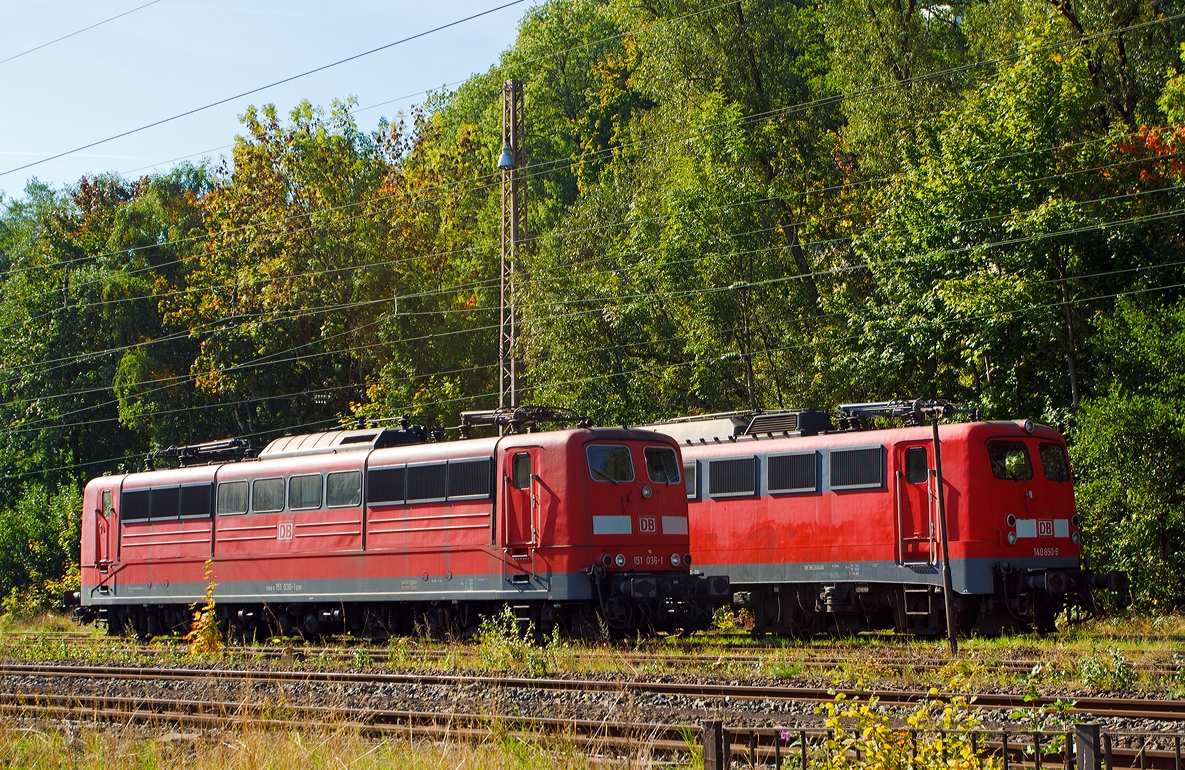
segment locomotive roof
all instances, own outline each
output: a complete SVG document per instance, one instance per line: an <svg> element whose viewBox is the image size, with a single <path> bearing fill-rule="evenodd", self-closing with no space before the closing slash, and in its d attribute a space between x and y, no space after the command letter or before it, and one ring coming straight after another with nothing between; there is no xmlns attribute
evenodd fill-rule
<svg viewBox="0 0 1185 770"><path fill-rule="evenodd" d="M280 437L270 442L258 455L262 459L271 459L321 453L360 450L366 450L419 443L423 442L423 430L383 428L325 431L324 432Z"/></svg>
<svg viewBox="0 0 1185 770"><path fill-rule="evenodd" d="M882 441L885 434L907 431L930 434L931 426L895 427L871 430L833 430L820 432L769 430L761 429L756 420L750 421L748 411L718 415L708 415L703 418L663 422L639 427L673 437L683 447L720 444L735 444L774 439L801 438L811 437L848 438L858 441L861 436L866 441ZM1026 420L1009 421L988 421L940 424L941 435L958 434L1004 428L1010 433L1024 435L1028 433L1025 428ZM1060 435L1054 428L1033 423L1032 435L1048 438Z"/></svg>

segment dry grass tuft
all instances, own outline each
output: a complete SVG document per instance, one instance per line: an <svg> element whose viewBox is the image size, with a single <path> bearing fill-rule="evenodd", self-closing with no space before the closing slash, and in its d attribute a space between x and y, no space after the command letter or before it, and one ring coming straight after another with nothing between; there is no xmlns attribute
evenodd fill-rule
<svg viewBox="0 0 1185 770"><path fill-rule="evenodd" d="M147 770L184 768L190 770L292 770L296 768L348 768L352 770L525 770L585 770L596 768L690 767L685 763L642 757L589 756L567 745L502 739L479 745L369 737L355 731L307 732L295 729L285 732L253 731L232 732L166 728L106 727L31 723L27 725L0 725L0 767L49 769L66 768L101 768L105 770Z"/></svg>

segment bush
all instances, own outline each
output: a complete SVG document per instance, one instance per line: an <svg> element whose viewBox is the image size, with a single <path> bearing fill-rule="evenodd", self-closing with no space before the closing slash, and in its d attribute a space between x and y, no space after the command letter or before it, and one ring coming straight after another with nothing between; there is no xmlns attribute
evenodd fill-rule
<svg viewBox="0 0 1185 770"><path fill-rule="evenodd" d="M1129 395L1116 390L1103 397L1083 402L1078 427L1071 450L1079 479L1076 490L1085 548L1095 571L1119 570L1129 574L1133 598L1138 608L1168 611L1185 603L1185 402L1149 395Z"/></svg>
<svg viewBox="0 0 1185 770"><path fill-rule="evenodd" d="M73 484L52 491L39 484L30 484L24 488L14 503L0 510L0 595L4 614L12 616L29 616L60 608L62 591L77 588L79 584L78 569L82 496Z"/></svg>
<svg viewBox="0 0 1185 770"><path fill-rule="evenodd" d="M948 703L937 699L922 701L906 719L907 729L895 726L894 711L879 706L875 697L866 702L848 701L842 693L822 708L831 737L826 741L827 759L819 766L828 770L906 768L913 770L967 770L978 769L994 770L1002 765L998 757L980 758L972 748L970 733L981 728L981 719L966 700L955 697ZM916 747L912 739L911 730L919 733Z"/></svg>
<svg viewBox="0 0 1185 770"><path fill-rule="evenodd" d="M1136 683L1136 671L1119 650L1112 648L1103 653L1087 656L1079 662L1079 678L1083 686L1095 690L1118 691L1130 691Z"/></svg>

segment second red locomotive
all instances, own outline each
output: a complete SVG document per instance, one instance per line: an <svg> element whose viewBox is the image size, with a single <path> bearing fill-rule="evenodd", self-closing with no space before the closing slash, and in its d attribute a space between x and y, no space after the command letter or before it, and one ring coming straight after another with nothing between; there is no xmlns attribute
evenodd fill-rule
<svg viewBox="0 0 1185 770"><path fill-rule="evenodd" d="M949 558L957 628L995 634L1005 629L1053 630L1056 614L1074 604L1095 612L1094 589L1126 590L1125 575L1091 575L1082 556L1071 474L1064 439L1056 430L1027 421L959 423L939 426L943 488L950 554L942 553L939 522L939 485L932 428L923 426L918 401L842 406L839 431L825 412L730 413L676 420L648 427L677 439L682 446L690 519L692 556L704 570L729 575L738 603L752 610L758 632L796 634L888 628L929 635L946 629L941 563ZM868 414L905 416L915 427L869 430Z"/></svg>
<svg viewBox="0 0 1185 770"><path fill-rule="evenodd" d="M692 575L681 461L674 441L649 431L581 428L542 432L518 432L492 438L426 443L423 429L407 425L292 436L275 440L255 458L230 461L223 455L233 441L181 450L182 468L95 478L85 488L82 549L82 609L108 624L110 631L153 635L184 627L212 579L221 619L240 635L343 632L371 635L409 632L417 625L439 632L463 632L505 604L544 633L559 625L573 635L707 628L713 597L729 597L727 579Z"/></svg>

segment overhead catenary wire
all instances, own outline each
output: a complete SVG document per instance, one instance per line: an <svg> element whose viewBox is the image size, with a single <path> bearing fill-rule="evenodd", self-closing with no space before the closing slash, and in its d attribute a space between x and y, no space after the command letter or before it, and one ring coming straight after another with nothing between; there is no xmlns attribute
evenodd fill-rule
<svg viewBox="0 0 1185 770"><path fill-rule="evenodd" d="M23 170L88 149L202 112L207 110L308 76L430 35L523 3L528 0L509 0L502 4L365 51L299 73L165 118L98 140L0 172L0 177Z"/></svg>
<svg viewBox="0 0 1185 770"><path fill-rule="evenodd" d="M268 317L267 320L274 322L294 319L320 312L327 312L371 304L380 304L389 301L386 297L381 299L301 309L289 314ZM99 351L93 351L62 359L71 362L94 358L108 353L121 351L144 346L160 341L170 341L186 336L186 332L175 335L170 335L141 343ZM755 249L738 252L716 252L673 262L667 262L658 267L669 269L672 265L724 256L741 256L781 250L781 245L762 249ZM489 284L491 281L479 281L468 284L455 285L443 290L404 295L407 299L423 297L451 295L459 292L477 289ZM1181 188L1162 188L1075 202L1079 206L1128 198L1157 193L1170 192ZM405 312L401 315L446 315L458 312L475 312L490 311L485 307L445 309L440 308L424 311ZM1009 214L993 215L950 223L958 225L965 225L1015 216L1024 212L1010 212ZM39 361L26 367L8 371L24 372L31 367L39 373L46 373L60 367L46 365L54 361ZM245 314L228 319L212 322L211 325L217 325L223 321L246 320L251 318L270 316L265 310L258 313ZM833 245L851 238L834 239L803 243L804 247ZM535 276L539 279L545 279L552 273L565 272L567 268L575 265L566 265L543 271ZM566 300L571 303L599 301L595 298ZM70 395L68 393L57 396L41 396L39 401ZM603 271L607 273L619 273L622 268L618 267ZM718 239L712 238L697 242L701 245ZM847 269L862 269L865 265L857 264ZM543 304L554 307L554 301L550 300ZM721 238L745 234L723 234ZM224 327L220 331L227 331L234 327ZM364 326L373 326L377 321ZM906 257L907 262L915 258ZM110 389L110 385L99 390ZM637 256L636 252L627 256ZM316 340L307 344L316 344ZM598 261L613 257L608 256ZM835 270L820 273L825 274ZM355 327L354 332L360 331ZM890 234L894 231L886 231Z"/></svg>
<svg viewBox="0 0 1185 770"><path fill-rule="evenodd" d="M737 124L744 125L778 116L834 104L850 99L874 95L974 69L1018 60L1031 56L1076 46L1136 30L1183 20L1185 12L1093 34L1023 50L998 57L972 62L875 87L830 96L743 116L737 119L704 125L695 132ZM665 139L670 143L693 138L696 133L676 133L625 142L600 149L524 166L525 171L551 170L558 165L580 162L633 147L651 145ZM222 236L253 227L253 225L242 225L236 228L179 239L161 241L153 244L83 257L77 261L108 256L119 255ZM323 213L329 213L381 201L400 193L326 207L313 211L291 214L280 219L282 223ZM499 179L498 172L492 172L471 181ZM453 182L427 188L450 187ZM492 189L498 185L491 183L487 189Z"/></svg>
<svg viewBox="0 0 1185 770"><path fill-rule="evenodd" d="M1138 216L1112 222L1100 223L1049 233L1038 234L1003 240L987 244L975 244L955 249L938 249L923 255L891 261L905 261L938 254L953 253L1018 244L1089 231L1104 229L1137 222L1157 221L1185 214L1185 207L1153 215ZM736 285L714 287L664 294L663 298L730 291L737 290ZM229 367L222 373L252 369L259 366L290 362L297 359L282 359L258 361ZM58 419L116 404L117 400L89 406L48 419ZM750 283L745 288L766 284L780 283L786 281L805 278L807 274L799 274L765 281ZM862 265L853 265L821 271L814 271L808 275L818 275L832 272L862 269ZM421 339L433 339L451 334L461 334L476 331L473 329L463 329L429 335ZM312 353L298 358L305 361L327 355L334 355L344 351L332 350L320 353ZM36 420L32 423L24 423L17 429L23 432L32 429L51 429L55 426L39 426ZM286 351L271 355L279 355L316 344L325 340L316 340ZM176 386L177 382L165 386L141 392L141 396ZM381 346L387 343L374 343L354 350ZM1082 279L1092 277L1088 274L1076 277ZM1052 307L1065 303L1052 303ZM635 296L654 296L648 294ZM593 310L580 312L597 312ZM9 433L15 432L10 428Z"/></svg>
<svg viewBox="0 0 1185 770"><path fill-rule="evenodd" d="M1145 287L1112 293L1072 299L1068 302L1060 301L982 314L965 319L971 321L1018 314L1034 310L1043 310L1062 307L1067 304L1077 305L1107 299L1185 288L1185 282L1158 287ZM726 355L709 359L697 358L685 361L570 379L546 384L551 387L570 386L607 379L666 371L715 361L726 360ZM103 459L2 476L0 480L14 481L36 476L98 465L110 465L116 463L143 462L151 453L132 453ZM343 423L343 417L332 417L300 424L273 428L241 434L229 438L250 438L275 434L285 434L297 430L325 425L339 425ZM475 395L454 397L405 405L392 411L396 412L409 412L418 408L464 402L496 397L496 392ZM764 353L778 353L802 349L800 344L764 349ZM846 337L826 340L831 344L857 340L861 335L853 334Z"/></svg>
<svg viewBox="0 0 1185 770"><path fill-rule="evenodd" d="M320 308L304 308L286 316L274 317L268 320L279 321L289 320L309 315L354 307L358 304L379 304L389 301L385 298L361 303L349 303L327 306ZM20 403L33 402L42 403L59 398L65 398L82 394L86 392L102 392L112 390L115 385L108 385L81 391L68 391L64 393L47 395L43 394L34 399L19 398L0 405L0 407L5 407ZM733 256L760 253L771 250L780 250L779 246L771 249L757 249L746 252L736 252L720 253L680 260L673 263L664 263L661 267L668 270L672 265L716 256ZM445 315L455 312L490 311L490 308L470 308L468 309L438 309L419 312L407 313L403 315ZM107 353L118 352L136 347L143 347L146 343L141 343L133 346L122 346L118 348L84 354L76 358L96 358ZM814 275L834 274L841 270L845 271L865 269L869 265L858 264L842 268L834 268L827 271L820 271ZM191 381L196 378L190 374L161 380L155 380L150 382L171 382L167 387L187 381ZM369 327L377 325L383 321L382 317L360 327L355 327L348 331L336 336L345 336L358 333ZM46 362L30 365L38 369L33 376L43 375L68 364L57 366L43 366ZM421 341L433 338L429 336L424 338L414 338L410 340L397 340L366 346L368 348L389 345L405 344L410 341ZM491 326L483 326L475 328L466 328L449 332L461 334L488 330L496 327ZM954 224L965 224L1010 216L1011 215L997 215L968 220ZM576 304L584 302L600 302L599 298L586 298L584 299L566 300L559 304ZM300 347L310 347L331 339L322 337L304 344ZM1079 202L1080 205L1130 196L1112 196L1107 198ZM179 335L171 335L148 342L165 341L171 341L185 335L184 333ZM1133 195L1140 195L1155 192L1168 192L1179 188L1161 189L1145 191ZM538 304L553 309L557 303L553 300L548 300ZM715 291L715 288L692 290L691 295L698 293ZM650 294L638 294L624 299L648 297ZM342 350L331 350L326 355L332 355L343 352L349 352ZM912 261L918 257L904 257L901 261ZM809 247L823 242L813 243L809 242L803 245ZM427 292L420 296L432 295L437 292ZM468 287L460 286L451 290L460 290ZM1109 273L1125 272L1128 270L1120 270ZM284 355L283 351L274 355ZM616 269L605 272L617 272ZM267 315L265 313L249 315ZM533 303L530 307L536 307ZM222 329L227 332L230 329ZM893 262L897 260L889 260ZM1159 265L1163 267L1167 265Z"/></svg>
<svg viewBox="0 0 1185 770"><path fill-rule="evenodd" d="M142 342L31 363L21 367L0 367L0 372L19 373L33 369L40 373L46 373L60 367L50 365L60 362L71 363L95 358L108 354L179 339L190 336L206 327L214 327L213 332L228 331L227 323L261 317L271 322L291 320L319 312L326 312L388 302L388 297L319 307L303 308L290 314L272 315L266 311L240 314L227 319L220 319L187 331ZM398 295L402 300L452 295L487 288L497 283L495 279L453 285L441 290ZM765 248L726 252L712 252L651 267L667 269L674 265L722 257L744 256L783 250L783 244ZM1149 159L1136 160L1064 172L1059 175L1049 175L1022 180L1015 180L975 190L980 193L996 187L1038 183L1055 178L1122 166ZM1179 187L1170 187L1139 191L1138 192L1073 202L1077 207L1174 191ZM157 299L193 291L209 292L216 286L203 286L192 289L127 299L88 303L88 309L115 302ZM401 315L446 315L454 313L492 312L490 307L481 306L470 308L441 309L405 312ZM554 275L566 276L569 268L576 267L576 262L534 270L535 282L545 282ZM777 228L763 228L743 233L723 233L718 236L679 246L699 245L773 231ZM964 226L992 220L1018 216L1025 212L1012 211L1007 213L951 222L947 224ZM595 263L625 256L636 257L642 254L661 250L669 247L662 245L653 248L616 255L606 255L590 262ZM850 241L851 237L803 242L802 247L831 246ZM383 262L333 269L328 274L387 264ZM598 273L587 273L588 262L582 262L580 277L585 278ZM312 275L298 273L269 280L295 279ZM619 273L623 268L613 267L600 273ZM879 236L892 235L894 230L878 231ZM0 384L14 381L12 376ZM1168 156L1160 156L1155 160L1165 160ZM315 275L324 276L324 271L318 271ZM572 301L596 301L589 299Z"/></svg>
<svg viewBox="0 0 1185 770"><path fill-rule="evenodd" d="M1068 177L1076 174L1102 170L1140 163L1154 163L1166 160L1178 154L1174 154L1141 158L1022 180L1010 180L984 188L978 188L973 192L980 193L989 190ZM318 272L322 275L326 275L378 266L392 265L475 251L478 247L468 247L447 252L437 252L413 257L347 266ZM571 235L614 226L635 226L649 221L670 220L670 215L640 219L629 219L612 225L555 232L547 236L563 238ZM157 295L144 295L89 304L93 307L102 304L140 301L145 298L155 298L207 291L218 285L202 285ZM1014 157L1022 157L1036 153L1082 146L1104 140L1094 139L1066 145L1061 145L984 159L978 163L989 163ZM764 197L747 201L733 202L716 207L706 207L686 212L680 212L678 216L684 217L703 212L768 201L773 199ZM38 315L16 321L0 328L0 334L19 324L27 324L50 316L55 311L49 310ZM184 261L179 259L163 264L151 264L129 271L122 271L124 276L155 270ZM265 235L244 244L238 243L216 250L213 254L224 253L252 245L269 237ZM290 280L307 274L297 273L278 276L272 279L256 279L253 283L257 285L271 281L283 281ZM104 279L76 282L76 291L99 282ZM846 185L837 185L827 188L817 188L804 194L839 189ZM34 299L58 294L57 288L35 295ZM822 221L851 216L845 213L826 218ZM883 211L886 207L868 210L869 214ZM352 217L369 216L377 212L369 212ZM876 180L870 180L863 182L854 182L852 186ZM26 271L38 268L29 267L20 269ZM797 222L792 226L802 226L804 222ZM228 288L232 282L228 282L221 287ZM416 203L433 202L429 200Z"/></svg>
<svg viewBox="0 0 1185 770"><path fill-rule="evenodd" d="M699 16L733 4L736 0L726 0L720 3L669 18L661 18L649 23L592 41L588 41L563 49L525 60L514 62L514 66L519 68L588 48L644 31L652 27ZM467 79L449 82L438 88L425 89L354 109L354 114L368 111L392 104L405 101L457 86L467 82ZM233 143L201 151L191 153L119 173L121 175L128 174L182 160L202 156L208 153L231 148Z"/></svg>
<svg viewBox="0 0 1185 770"><path fill-rule="evenodd" d="M160 2L162 0L149 0L151 1L118 14L47 42L0 60L1 65L70 38L129 15Z"/></svg>

